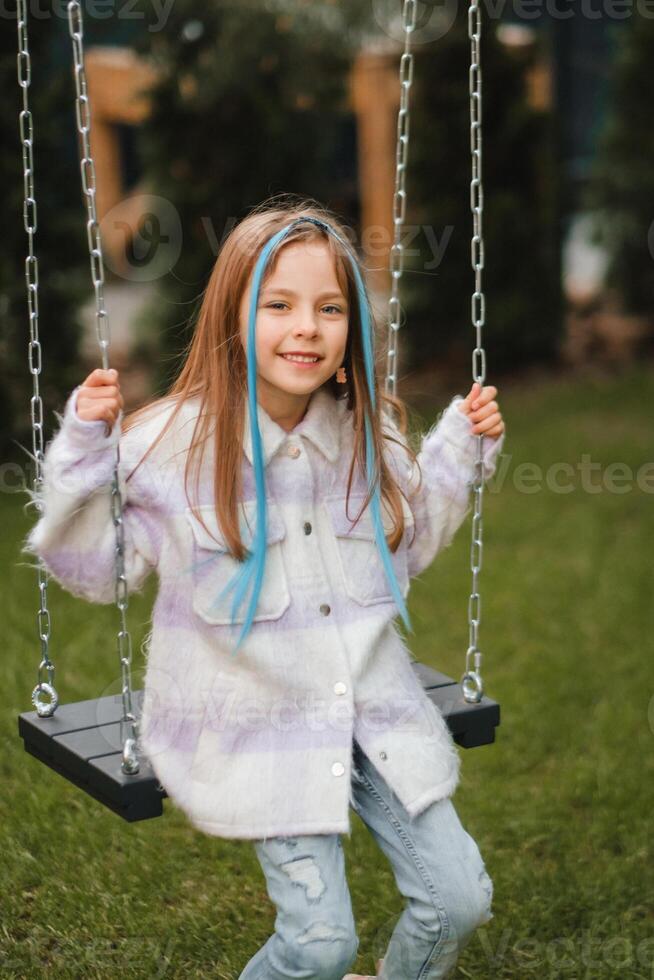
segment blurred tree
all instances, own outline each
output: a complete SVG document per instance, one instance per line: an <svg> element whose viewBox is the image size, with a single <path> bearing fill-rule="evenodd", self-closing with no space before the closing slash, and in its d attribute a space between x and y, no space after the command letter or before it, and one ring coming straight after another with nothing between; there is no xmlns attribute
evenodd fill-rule
<svg viewBox="0 0 654 980"><path fill-rule="evenodd" d="M483 86L482 155L484 268L481 275L486 304L482 343L488 356L488 372L520 366L523 362L556 360L563 326L560 269L560 248L554 135L549 111L535 109L528 102L526 73L537 51L508 50L496 39L494 24L483 15L481 49ZM442 38L416 49L408 187L408 222L420 232L410 247L421 253L407 260L403 288L409 319L410 365L451 357L457 366L470 364L476 333L471 321L471 295L475 287L471 260L472 214L470 206L471 155L468 76L470 53L466 8L461 8L454 23Z"/></svg>
<svg viewBox="0 0 654 980"><path fill-rule="evenodd" d="M654 20L633 14L627 24L612 25L615 51L605 124L599 136L597 157L585 195L585 206L597 212L596 240L608 250L609 262L605 281L608 288L619 293L625 313L653 315L654 307L654 171L651 162L654 151L654 138L650 115L654 101L654 79L650 65L654 36Z"/></svg>
<svg viewBox="0 0 654 980"><path fill-rule="evenodd" d="M42 17L28 17L28 35L33 61L29 99L34 125L34 176L37 205L37 227L34 240L39 269L39 331L42 349L42 371L38 380L43 404L46 441L56 423L52 413L79 379L77 352L81 328L77 313L80 301L88 295L91 285L86 241L85 216L77 157L72 60L61 64L53 55L55 38L67 37L67 24L51 11L41 11ZM28 465L29 459L16 443L32 451L30 410L33 382L28 366L29 326L26 295L25 264L28 242L23 220L23 169L18 116L24 105L16 74L17 44L16 24L7 23L0 39L0 71L5 95L0 106L0 123L4 132L0 171L5 197L5 228L0 240L0 370L4 381L0 389L0 416L3 422L0 438L1 454Z"/></svg>

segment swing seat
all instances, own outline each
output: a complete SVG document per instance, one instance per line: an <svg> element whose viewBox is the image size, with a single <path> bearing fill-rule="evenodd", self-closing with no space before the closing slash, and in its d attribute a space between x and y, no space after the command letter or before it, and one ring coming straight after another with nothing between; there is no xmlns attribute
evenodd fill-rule
<svg viewBox="0 0 654 980"><path fill-rule="evenodd" d="M432 702L438 707L446 721L455 742L463 748L471 748L495 742L495 729L500 723L500 704L484 695L478 703L470 703L464 699L460 682L431 667L416 661L412 661L412 666Z"/></svg>
<svg viewBox="0 0 654 980"><path fill-rule="evenodd" d="M36 711L25 712L18 715L18 729L26 750L32 755L127 821L131 822L160 816L163 812L162 800L167 794L161 786L147 758L141 752L139 756L140 770L135 776L122 773L122 750L120 732L122 713L122 696L109 696L69 704L60 704L52 717L40 717ZM142 691L134 691L131 697L138 717L140 713Z"/></svg>
<svg viewBox="0 0 654 980"><path fill-rule="evenodd" d="M168 795L159 783L150 763L143 753L139 756L140 770L136 775L126 775L121 770L122 754L120 731L120 720L122 716L122 696L108 696L59 706L52 717L42 718L34 711L21 713L18 717L18 729L26 751L128 822L154 818L163 814L163 799ZM499 722L499 704L485 696L476 704L467 703L462 696L460 683L427 665L413 661L412 666L433 703L440 709L456 742L467 749L495 741L495 729ZM140 715L143 691L134 691L132 696L136 714Z"/></svg>

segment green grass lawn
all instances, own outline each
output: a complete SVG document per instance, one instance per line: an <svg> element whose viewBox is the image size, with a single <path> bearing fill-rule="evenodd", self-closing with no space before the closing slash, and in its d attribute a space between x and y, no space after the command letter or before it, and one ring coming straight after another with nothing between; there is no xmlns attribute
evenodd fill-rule
<svg viewBox="0 0 654 980"><path fill-rule="evenodd" d="M476 932L453 974L460 978L654 979L654 880L651 815L654 798L654 681L652 676L654 497L654 367L633 367L618 377L545 379L499 391L508 432L504 459L484 495L484 552L480 641L486 692L502 704L496 743L462 752L462 780L454 799L464 825L478 842L495 887L494 919ZM36 573L20 564L19 541L29 527L24 494L0 494L3 534L5 651L0 668L3 693L0 822L2 877L0 893L0 977L170 977L233 980L272 931L275 914L251 843L205 837L166 801L164 818L128 825L24 752L17 734L17 713L28 710L38 662ZM409 639L416 658L459 678L468 638L470 517L451 545L413 585L409 606L416 634ZM78 601L51 583L49 593L52 616L51 652L62 702L115 691L117 610ZM389 865L360 819L353 812L354 835L344 839L349 884L361 943L356 970L370 973L403 906ZM146 633L156 582L152 577L145 593L130 600L135 687L143 682L140 642ZM650 461L649 487L638 488L635 475ZM585 459L596 466L586 483L578 467Z"/></svg>

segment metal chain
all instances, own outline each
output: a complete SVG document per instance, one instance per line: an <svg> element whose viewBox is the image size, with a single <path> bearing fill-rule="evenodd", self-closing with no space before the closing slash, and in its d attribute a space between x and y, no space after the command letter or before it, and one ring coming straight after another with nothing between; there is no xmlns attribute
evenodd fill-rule
<svg viewBox="0 0 654 980"><path fill-rule="evenodd" d="M28 366L33 379L33 393L30 402L33 454L35 465L35 474L33 482L33 498L37 511L42 512L41 494L43 485L44 440L43 435L43 407L39 385L39 376L41 372L41 347L39 338L38 261L34 249L34 236L37 229L37 213L34 180L33 137L33 120L29 105L29 88L31 84L31 60L29 50L26 1L17 0L17 30L18 40L17 69L18 81L22 90L23 108L19 115L19 125L22 150L24 191L23 218L28 240L28 251L25 267L30 336L28 348ZM49 656L50 622L47 593L48 577L44 564L38 560L38 585L40 600L37 622L41 653L36 686L32 692L31 701L40 717L51 717L57 709L59 699L54 684L55 667ZM48 672L48 683L43 680L43 669Z"/></svg>
<svg viewBox="0 0 654 980"><path fill-rule="evenodd" d="M393 202L394 242L390 252L391 292L389 300L389 331L388 338L387 371L385 382L385 393L396 396L397 384L397 333L400 328L400 316L399 283L403 271L404 247L401 241L402 231L406 213L406 178L409 144L409 91L413 78L413 55L410 51L411 35L416 26L417 0L403 0L402 20L405 40L404 50L400 63L400 74L401 94L397 125L395 188Z"/></svg>
<svg viewBox="0 0 654 980"><path fill-rule="evenodd" d="M96 333L101 352L103 369L108 370L110 335L108 315L104 307L104 273L101 237L96 211L96 192L95 169L90 147L91 114L84 62L82 9L78 0L71 0L67 5L69 28L72 43L75 75L77 128L81 138L80 161L82 190L86 198L88 215L87 232L91 271L96 303ZM117 442L115 464L111 488L111 511L116 534L115 563L115 597L120 616L120 628L116 638L121 667L122 714L120 732L123 751L122 771L127 774L139 773L138 747L139 723L133 712L131 679L132 645L126 617L128 598L124 559L124 529L119 478L120 448Z"/></svg>
<svg viewBox="0 0 654 980"><path fill-rule="evenodd" d="M483 387L486 374L485 352L482 343L482 331L485 321L485 300L482 288L482 270L484 266L484 253L482 233L483 200L482 179L482 78L480 60L481 12L478 0L472 0L468 12L468 33L471 43L471 60L469 72L470 112L470 139L472 174L470 186L470 202L473 219L473 235L471 241L471 261L475 276L475 289L471 299L471 319L476 332L476 344L472 354L472 378ZM482 566L483 451L483 434L478 432L474 479L472 483L474 502L472 525L470 562L472 574L472 588L468 604L469 643L466 655L466 667L462 679L464 697L467 702L479 702L483 694L483 684L480 671L482 655L478 648L478 631L481 615L481 599L477 580Z"/></svg>
<svg viewBox="0 0 654 980"><path fill-rule="evenodd" d="M476 344L472 354L472 376L482 387L486 376L485 352L482 343L482 331L485 321L485 300L482 288L482 271L484 264L484 250L482 232L483 196L481 168L482 159L482 80L480 60L481 14L478 0L472 0L468 10L468 33L471 44L471 59L469 73L470 115L470 139L472 174L470 185L470 201L473 218L473 235L471 241L471 262L475 275L475 289L471 299L471 319L476 332ZM404 0L402 14L405 46L400 65L401 97L397 131L395 190L393 204L394 242L390 252L391 294L389 300L389 330L385 392L395 395L397 386L397 334L400 328L399 283L402 275L404 254L401 237L406 211L406 174L409 144L409 91L413 78L413 56L410 51L411 35L415 28L417 0ZM472 576L472 588L468 604L469 644L466 654L466 668L461 680L464 699L469 702L479 702L483 694L483 684L480 670L482 655L477 646L481 609L481 598L478 588L478 577L482 566L483 434L478 434L474 477L471 485L474 499L470 561Z"/></svg>

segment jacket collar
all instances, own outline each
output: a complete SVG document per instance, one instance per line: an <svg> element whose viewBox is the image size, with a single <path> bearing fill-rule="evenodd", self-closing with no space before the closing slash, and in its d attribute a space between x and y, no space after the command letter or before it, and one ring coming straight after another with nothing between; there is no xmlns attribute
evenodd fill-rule
<svg viewBox="0 0 654 980"><path fill-rule="evenodd" d="M340 432L343 413L346 409L346 399L338 400L325 387L317 389L312 395L304 417L289 433L285 430L269 416L260 404L256 405L265 467L287 438L302 436L310 440L321 453L332 463L337 460L340 449ZM249 407L246 400L244 416L243 450L249 462L253 465Z"/></svg>

